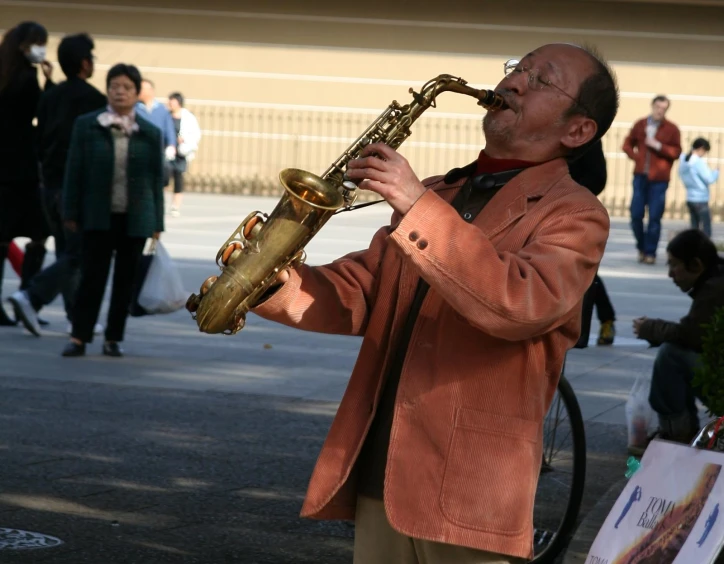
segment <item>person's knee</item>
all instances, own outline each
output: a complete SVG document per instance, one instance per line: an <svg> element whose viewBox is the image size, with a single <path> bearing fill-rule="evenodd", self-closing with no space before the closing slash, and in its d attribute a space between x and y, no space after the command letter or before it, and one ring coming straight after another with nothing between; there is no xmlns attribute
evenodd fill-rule
<svg viewBox="0 0 724 564"><path fill-rule="evenodd" d="M641 220L645 217L646 207L644 201L640 198L634 197L631 202L629 208L631 219L636 220Z"/></svg>
<svg viewBox="0 0 724 564"><path fill-rule="evenodd" d="M670 366L673 364L678 364L684 353L685 349L673 343L665 342L660 345L657 352L654 363L654 368L665 368Z"/></svg>
<svg viewBox="0 0 724 564"><path fill-rule="evenodd" d="M682 389L682 385L690 387L691 378L693 370L692 355L692 351L689 350L672 343L663 343L658 349L653 366L651 388L652 391L651 398L658 397L659 394L671 388ZM654 401L650 401L655 410Z"/></svg>

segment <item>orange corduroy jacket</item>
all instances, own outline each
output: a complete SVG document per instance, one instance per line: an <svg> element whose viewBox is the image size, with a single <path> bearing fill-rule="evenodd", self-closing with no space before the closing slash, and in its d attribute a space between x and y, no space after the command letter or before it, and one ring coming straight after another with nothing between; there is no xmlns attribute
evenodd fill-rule
<svg viewBox="0 0 724 564"><path fill-rule="evenodd" d="M598 198L572 180L565 161L560 159L525 169L498 192L470 225L449 205L464 180L448 187L440 176L423 182L429 187L404 217L394 213L390 225L378 229L368 249L347 255L325 266L300 266L274 295L252 311L265 318L308 331L364 336L356 365L311 477L301 516L323 519L354 519L356 499L354 464L377 408L383 376L409 310L419 277L423 277L431 287L421 307L400 378L386 470L384 500L390 525L408 536L522 557L532 556L533 508L542 452L542 423L555 391L566 352L576 343L580 330L582 297L592 282L606 245L610 218Z"/></svg>

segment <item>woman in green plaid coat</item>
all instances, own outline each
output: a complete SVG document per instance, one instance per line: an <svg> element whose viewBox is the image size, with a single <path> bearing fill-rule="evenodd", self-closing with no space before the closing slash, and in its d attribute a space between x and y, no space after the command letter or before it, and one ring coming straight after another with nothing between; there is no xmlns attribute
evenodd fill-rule
<svg viewBox="0 0 724 564"><path fill-rule="evenodd" d="M86 344L92 342L94 326L98 318L114 252L115 262L112 291L103 347L103 354L116 357L123 356L119 344L123 340L134 280L146 240L150 237L157 239L164 228L163 159L161 132L151 123L136 116L134 110L140 88L141 76L137 68L131 65L117 64L109 70L106 82L109 104L107 109L84 115L76 120L70 146L63 190L64 221L68 230L82 230L83 246L80 283L75 302L71 338L62 356L81 356L85 354Z"/></svg>

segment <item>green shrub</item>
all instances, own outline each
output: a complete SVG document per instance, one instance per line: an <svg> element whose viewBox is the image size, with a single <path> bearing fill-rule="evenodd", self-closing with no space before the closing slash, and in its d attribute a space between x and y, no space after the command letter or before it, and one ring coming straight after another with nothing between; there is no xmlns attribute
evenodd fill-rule
<svg viewBox="0 0 724 564"><path fill-rule="evenodd" d="M692 384L701 390L702 400L707 407L711 415L724 416L724 306L715 311L709 323L702 326L705 330L702 340L702 351L699 365L696 369Z"/></svg>

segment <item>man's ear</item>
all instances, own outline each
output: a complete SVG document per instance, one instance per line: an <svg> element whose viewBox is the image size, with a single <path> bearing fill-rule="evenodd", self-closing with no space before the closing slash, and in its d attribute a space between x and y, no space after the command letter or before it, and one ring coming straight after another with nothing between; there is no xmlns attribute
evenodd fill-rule
<svg viewBox="0 0 724 564"><path fill-rule="evenodd" d="M597 124L593 119L583 116L574 116L569 120L561 140L561 144L571 150L589 143L595 136L597 132Z"/></svg>
<svg viewBox="0 0 724 564"><path fill-rule="evenodd" d="M695 273L700 274L705 271L705 267L703 261L697 257L691 261L689 271Z"/></svg>

